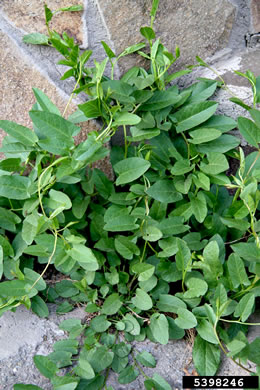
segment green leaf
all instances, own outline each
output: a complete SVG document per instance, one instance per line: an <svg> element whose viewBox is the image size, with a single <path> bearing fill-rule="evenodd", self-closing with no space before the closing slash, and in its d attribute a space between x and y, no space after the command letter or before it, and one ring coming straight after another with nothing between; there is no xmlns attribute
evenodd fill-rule
<svg viewBox="0 0 260 390"><path fill-rule="evenodd" d="M148 310L152 308L153 307L153 303L152 300L148 294L143 290L139 288L137 288L136 291L136 295L132 298L132 302L138 309L143 310Z"/></svg>
<svg viewBox="0 0 260 390"><path fill-rule="evenodd" d="M36 100L37 98L37 103L39 104L43 111L48 111L58 115L61 115L59 110L57 106L53 104L51 100L49 99L47 95L46 95L39 89L35 87L33 90Z"/></svg>
<svg viewBox="0 0 260 390"><path fill-rule="evenodd" d="M150 279L154 273L155 269L155 266L151 264L143 263L137 263L136 265L135 263L131 270L135 273L139 274L138 275L138 281L141 282L146 281Z"/></svg>
<svg viewBox="0 0 260 390"><path fill-rule="evenodd" d="M157 306L160 311L173 313L177 313L179 308L183 308L186 309L187 307L185 303L179 298L175 296L166 294L160 294L159 297L159 301L157 302Z"/></svg>
<svg viewBox="0 0 260 390"><path fill-rule="evenodd" d="M80 357L78 364L75 369L76 374L85 379L89 380L94 378L95 377L95 373L90 363L85 359Z"/></svg>
<svg viewBox="0 0 260 390"><path fill-rule="evenodd" d="M125 125L132 125L130 126L137 125L139 122L140 124L141 119L140 117L134 114L125 112L120 112L122 113L118 113L115 117L114 125L118 126Z"/></svg>
<svg viewBox="0 0 260 390"><path fill-rule="evenodd" d="M21 159L19 158L9 158L2 160L0 163L0 170L5 170L3 171L11 172L20 171L21 169Z"/></svg>
<svg viewBox="0 0 260 390"><path fill-rule="evenodd" d="M207 128L205 127L189 132L189 135L193 138L189 140L190 143L195 144L199 144L211 141L220 137L222 133L221 131L213 128Z"/></svg>
<svg viewBox="0 0 260 390"><path fill-rule="evenodd" d="M16 175L12 175L14 176L0 176L0 196L2 196L11 199L15 199L19 200L22 199L26 199L30 197L29 192L29 187L31 183L30 179L28 177Z"/></svg>
<svg viewBox="0 0 260 390"><path fill-rule="evenodd" d="M188 160L186 160L182 159L184 160L177 161L171 169L171 174L174 175L183 175L188 172L189 172L194 169L194 164L192 165L190 165L190 161Z"/></svg>
<svg viewBox="0 0 260 390"><path fill-rule="evenodd" d="M169 117L177 124L176 129L177 133L179 133L193 128L199 125L207 120L214 114L217 108L218 103L210 101L205 101L207 102L194 103L187 106L181 109L176 113Z"/></svg>
<svg viewBox="0 0 260 390"><path fill-rule="evenodd" d="M97 118L97 117L101 116L100 107L100 101L97 97L96 99L90 100L85 103L81 104L78 105L79 109L83 112L86 118L86 120L93 118Z"/></svg>
<svg viewBox="0 0 260 390"><path fill-rule="evenodd" d="M124 57L122 56L128 55L140 50L147 45L144 44L146 43L138 43L126 48L118 57L119 58Z"/></svg>
<svg viewBox="0 0 260 390"><path fill-rule="evenodd" d="M15 384L13 388L15 390L43 390L43 389L35 385L21 384Z"/></svg>
<svg viewBox="0 0 260 390"><path fill-rule="evenodd" d="M144 26L146 27L141 27L140 30L141 35L147 39L147 40L151 40L156 38L154 30L150 27Z"/></svg>
<svg viewBox="0 0 260 390"><path fill-rule="evenodd" d="M251 343L250 344L248 348L248 359L253 362L259 365L260 365L260 337L258 337Z"/></svg>
<svg viewBox="0 0 260 390"><path fill-rule="evenodd" d="M250 224L248 221L240 219L228 218L220 217L220 219L222 223L230 228L234 228L238 230L240 230L244 232L249 229L250 225Z"/></svg>
<svg viewBox="0 0 260 390"><path fill-rule="evenodd" d="M53 16L53 12L50 10L46 4L44 4L45 18L46 25L48 25L51 20Z"/></svg>
<svg viewBox="0 0 260 390"><path fill-rule="evenodd" d="M136 360L143 365L143 366L152 368L156 367L156 361L153 355L145 350L136 355Z"/></svg>
<svg viewBox="0 0 260 390"><path fill-rule="evenodd" d="M215 152L210 152L208 153L207 154L208 164L202 163L201 164L201 169L204 173L212 175L216 175L220 173L229 169L229 165L227 159L224 154Z"/></svg>
<svg viewBox="0 0 260 390"><path fill-rule="evenodd" d="M121 371L118 377L118 382L121 384L125 384L133 382L138 376L139 375L139 371L133 368L134 367L129 365Z"/></svg>
<svg viewBox="0 0 260 390"><path fill-rule="evenodd" d="M155 111L160 110L166 107L171 106L179 102L180 98L181 99L179 95L174 91L167 90L165 91L155 91L152 97L141 106L141 110L144 111Z"/></svg>
<svg viewBox="0 0 260 390"><path fill-rule="evenodd" d="M83 11L84 9L83 5L82 5L78 4L80 5L76 5L60 8L59 11L66 12L72 12Z"/></svg>
<svg viewBox="0 0 260 390"><path fill-rule="evenodd" d="M115 53L112 50L106 43L107 42L101 41L101 43L107 55L110 59L116 57Z"/></svg>
<svg viewBox="0 0 260 390"><path fill-rule="evenodd" d="M49 196L52 202L53 200L54 204L54 208L58 207L62 207L64 209L69 209L73 206L72 205L70 198L67 195L60 191L58 191L51 189L49 193Z"/></svg>
<svg viewBox="0 0 260 390"><path fill-rule="evenodd" d="M217 337L215 336L214 329L213 325L207 320L205 319L206 320L202 319L204 320L199 320L199 322L196 328L197 331L200 337L204 340L210 343L218 345L219 343Z"/></svg>
<svg viewBox="0 0 260 390"><path fill-rule="evenodd" d="M139 322L138 322L134 316L128 313L124 316L123 321L125 324L125 331L129 333L134 336L136 336L140 334L140 330L141 330Z"/></svg>
<svg viewBox="0 0 260 390"><path fill-rule="evenodd" d="M208 342L204 340L199 336L197 336L194 343L193 352L193 359L195 367L199 374L200 375L212 376L216 374L220 363L220 350L218 346Z"/></svg>
<svg viewBox="0 0 260 390"><path fill-rule="evenodd" d="M166 316L163 314L155 313L151 316L150 320L150 324L149 326L153 336L155 340L161 344L165 345L168 343L169 337L169 325Z"/></svg>
<svg viewBox="0 0 260 390"><path fill-rule="evenodd" d="M131 182L135 180L141 176L148 170L151 165L150 162L142 158L136 157L132 157L122 160L116 164L115 164L114 168L115 172L119 175L116 181L116 185L125 184Z"/></svg>
<svg viewBox="0 0 260 390"><path fill-rule="evenodd" d="M34 363L35 365L42 375L46 377L47 378L52 379L55 375L58 370L58 368L48 357L41 355L36 355L33 357Z"/></svg>
<svg viewBox="0 0 260 390"><path fill-rule="evenodd" d="M30 111L30 116L34 124L41 133L42 137L46 137L52 140L62 141L64 143L69 147L72 147L74 144L72 136L78 133L79 128L71 122L65 119L59 115L49 112L43 111Z"/></svg>
<svg viewBox="0 0 260 390"><path fill-rule="evenodd" d="M204 123L204 126L208 128L212 128L220 130L222 133L227 132L237 127L237 124L235 120L229 117L222 115L213 115L208 121Z"/></svg>
<svg viewBox="0 0 260 390"><path fill-rule="evenodd" d="M207 209L207 205L205 197L203 193L203 192L200 191L197 195L196 197L192 194L190 194L191 201L192 211L196 219L199 223L202 223L205 219L207 215L208 210Z"/></svg>
<svg viewBox="0 0 260 390"><path fill-rule="evenodd" d="M186 282L188 289L189 290L184 293L184 298L194 298L198 297L203 296L205 295L208 289L208 285L207 284L204 280L194 277L190 277Z"/></svg>
<svg viewBox="0 0 260 390"><path fill-rule="evenodd" d="M159 375L155 373L152 378L144 381L145 387L148 390L171 390L172 388L169 384L164 378Z"/></svg>
<svg viewBox="0 0 260 390"><path fill-rule="evenodd" d="M40 296L36 296L31 299L31 307L32 311L42 318L48 317L49 313L49 311L48 307L41 297Z"/></svg>
<svg viewBox="0 0 260 390"><path fill-rule="evenodd" d="M152 7L150 14L151 17L155 18L156 14L159 4L159 0L153 0Z"/></svg>
<svg viewBox="0 0 260 390"><path fill-rule="evenodd" d="M39 216L38 216L35 214L31 214L24 219L22 231L22 236L23 240L28 244L26 245L31 245L36 235L38 230L38 226Z"/></svg>
<svg viewBox="0 0 260 390"><path fill-rule="evenodd" d="M249 286L250 284L245 268L244 262L242 260L237 254L233 253L229 256L227 263L228 270L231 281L234 288L238 288L240 286Z"/></svg>
<svg viewBox="0 0 260 390"><path fill-rule="evenodd" d="M249 316L252 312L254 307L255 301L255 297L253 293L247 293L247 294L243 296L236 307L234 314L235 317L239 317L242 322L245 322L248 318Z"/></svg>
<svg viewBox="0 0 260 390"><path fill-rule="evenodd" d="M257 148L260 141L260 129L254 122L247 118L242 117L238 117L238 127L242 135L249 144Z"/></svg>
<svg viewBox="0 0 260 390"><path fill-rule="evenodd" d="M89 362L93 368L95 372L100 372L104 370L111 365L114 357L114 353L109 351L108 350L105 346L101 346L99 347L95 347L88 351L87 357Z"/></svg>
<svg viewBox="0 0 260 390"><path fill-rule="evenodd" d="M259 109L250 109L249 111L251 116L254 120L256 124L258 127L259 129L260 127L260 114ZM258 88L260 83L259 81L260 79L259 77L257 78L258 82Z"/></svg>
<svg viewBox="0 0 260 390"><path fill-rule="evenodd" d="M96 332L100 333L104 332L110 327L112 323L109 321L107 321L107 319L105 315L100 315L98 316L93 318L90 323L91 328Z"/></svg>
<svg viewBox="0 0 260 390"><path fill-rule="evenodd" d="M16 214L9 210L4 208L0 207L0 227L4 229L12 232L16 232L16 224L20 223L22 221L21 220ZM2 238L0 243L4 245ZM0 181L1 183L1 179L0 177ZM5 248L7 244L8 245L7 243L5 246ZM1 193L1 188L0 191Z"/></svg>
<svg viewBox="0 0 260 390"><path fill-rule="evenodd" d="M137 245L133 243L129 237L123 236L117 236L115 239L115 247L117 251L124 259L131 260L133 257L133 255L138 255L140 254L140 250L137 246Z"/></svg>
<svg viewBox="0 0 260 390"><path fill-rule="evenodd" d="M29 33L31 34L24 35L22 41L23 39L23 42L28 44L43 45L48 45L49 39L45 34L37 33Z"/></svg>
<svg viewBox="0 0 260 390"><path fill-rule="evenodd" d="M97 260L91 249L88 248L81 244L74 244L72 249L67 252L71 257L79 263L79 265L87 271L96 271L99 267L98 261Z"/></svg>
<svg viewBox="0 0 260 390"><path fill-rule="evenodd" d="M223 134L223 135L216 139L212 141L205 143L197 145L196 149L197 149L198 152L208 154L209 152L224 153L228 152L228 151L236 148L240 143L240 142L239 138L228 134Z"/></svg>
<svg viewBox="0 0 260 390"><path fill-rule="evenodd" d="M231 247L236 254L244 259L248 261L259 262L260 262L260 248L257 247L255 243L239 243L237 244L231 245ZM1 180L1 176L0 178Z"/></svg>
<svg viewBox="0 0 260 390"><path fill-rule="evenodd" d="M21 297L27 295L30 291L31 287L28 283L28 282L20 280L14 280L10 281L5 281L0 283L0 296L3 297Z"/></svg>
<svg viewBox="0 0 260 390"><path fill-rule="evenodd" d="M77 294L78 292L78 290L73 284L70 280L62 280L55 285L55 290L59 296L63 297L64 298L68 298L73 296Z"/></svg>
<svg viewBox="0 0 260 390"><path fill-rule="evenodd" d="M111 315L115 314L118 312L122 305L122 303L121 301L118 293L114 293L107 297L103 304L101 312L102 314Z"/></svg>
<svg viewBox="0 0 260 390"><path fill-rule="evenodd" d="M0 246L0 280L1 280L3 273L3 249L1 245Z"/></svg>
<svg viewBox="0 0 260 390"><path fill-rule="evenodd" d="M19 142L26 146L33 146L38 141L38 137L37 136L33 131L26 127L18 124L17 123L6 120L0 120L0 128L1 128L7 133L13 137Z"/></svg>
<svg viewBox="0 0 260 390"><path fill-rule="evenodd" d="M176 191L176 190L172 181L170 180L159 180L149 188L147 189L146 193L153 198L163 203L171 203L176 202L182 199L182 195Z"/></svg>
<svg viewBox="0 0 260 390"><path fill-rule="evenodd" d="M138 224L135 224L136 219L138 219L134 216L124 215L120 215L118 216L114 216L109 220L107 222L104 227L104 230L111 231L130 231L135 230L140 227L139 226Z"/></svg>
<svg viewBox="0 0 260 390"><path fill-rule="evenodd" d="M65 340L60 340L54 343L53 347L54 351L62 351L69 352L73 355L74 355L78 353L78 346L79 342L76 340L72 339L69 339Z"/></svg>
<svg viewBox="0 0 260 390"><path fill-rule="evenodd" d="M161 231L155 226L149 225L147 226L148 227L144 226L143 235L143 239L146 241L155 242L159 240L163 235Z"/></svg>
<svg viewBox="0 0 260 390"><path fill-rule="evenodd" d="M178 318L175 319L175 322L177 326L183 329L189 329L193 328L197 325L197 321L196 318L193 313L192 313L188 310L183 308L179 308L177 311Z"/></svg>
<svg viewBox="0 0 260 390"><path fill-rule="evenodd" d="M176 265L178 270L184 272L190 262L191 258L191 253L189 248L187 244L184 240L178 239L177 243L178 251L176 257Z"/></svg>

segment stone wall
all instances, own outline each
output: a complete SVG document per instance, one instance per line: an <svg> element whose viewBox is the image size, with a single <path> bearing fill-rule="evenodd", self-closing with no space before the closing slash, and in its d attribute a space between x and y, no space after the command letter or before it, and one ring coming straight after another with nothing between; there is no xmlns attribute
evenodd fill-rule
<svg viewBox="0 0 260 390"><path fill-rule="evenodd" d="M168 49L173 51L177 44L181 50L181 57L175 67L177 69L194 62L196 54L218 66L221 65L223 72L227 74L227 81L234 82L233 69L243 70L248 67L258 75L260 71L259 37L260 25L260 0L161 0L155 24L155 29ZM32 32L47 32L44 20L44 0L1 0L0 7L0 118L16 121L30 127L28 112L34 101L32 87L37 87L43 90L62 110L65 106L69 95L73 88L73 80L59 81L65 67L56 65L60 55L52 48L27 45L22 42L23 35ZM141 40L138 28L149 23L149 11L153 0L84 0L84 12L58 14L53 18L52 27L59 32L65 31L76 38L82 49L90 48L94 53L93 57L99 61L105 57L100 41L104 40L118 53L127 46ZM77 4L83 0L48 0L48 6L53 10L65 6ZM136 56L130 56L120 63L117 75L136 63ZM85 128L85 132L96 125L90 122ZM77 102L69 109L74 110ZM235 84L244 82L235 80Z"/></svg>

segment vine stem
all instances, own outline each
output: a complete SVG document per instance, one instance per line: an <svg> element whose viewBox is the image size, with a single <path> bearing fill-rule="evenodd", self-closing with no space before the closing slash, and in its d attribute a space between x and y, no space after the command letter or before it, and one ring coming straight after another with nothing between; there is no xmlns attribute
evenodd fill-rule
<svg viewBox="0 0 260 390"><path fill-rule="evenodd" d="M69 106L70 106L72 100L75 93L75 91L79 83L82 76L82 64L80 61L80 66L79 75L73 90L68 101L63 113L63 117L64 117L67 111Z"/></svg>
<svg viewBox="0 0 260 390"><path fill-rule="evenodd" d="M55 253L57 245L57 242L58 234L56 230L53 232L52 232L54 236L54 246L52 252L44 269L40 275L33 284L30 289L31 291L34 286L35 286L45 273L48 268Z"/></svg>
<svg viewBox="0 0 260 390"><path fill-rule="evenodd" d="M254 374L254 372L248 369L241 364L237 362L234 358L230 357L225 349L218 336L216 329L217 324L219 319L217 319L214 325L214 333L216 337L220 347L224 354L229 358L237 365L241 368L248 372L248 373L253 374Z"/></svg>
<svg viewBox="0 0 260 390"><path fill-rule="evenodd" d="M220 322L221 321L229 323L237 323L243 325L256 326L260 326L260 323L249 323L233 320L228 320L220 318Z"/></svg>

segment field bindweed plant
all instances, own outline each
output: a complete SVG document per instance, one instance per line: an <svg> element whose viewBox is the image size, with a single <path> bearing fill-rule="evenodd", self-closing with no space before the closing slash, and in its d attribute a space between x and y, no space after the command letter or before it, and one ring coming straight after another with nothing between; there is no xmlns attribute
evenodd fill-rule
<svg viewBox="0 0 260 390"><path fill-rule="evenodd" d="M247 336L248 329L253 323L247 318L255 312L260 290L259 200L260 158L260 79L248 72L243 76L248 78L253 88L253 108L236 99L248 111L253 119L241 117L237 122L228 117L215 114L218 104L210 99L222 82L202 78L182 91L175 85L165 88L174 79L192 71L188 69L171 74L167 71L179 56L179 48L173 56L154 35L153 24L159 1L153 0L150 26L142 27L140 31L145 41L127 48L118 56L102 41L106 58L92 67L85 66L92 53L88 50L82 53L72 38L65 33L61 36L50 29L49 23L55 13L45 6L46 24L49 36L36 33L23 37L26 43L53 45L65 58L59 62L70 67L62 78L75 77L76 85L71 97L80 92L87 93L89 100L79 106L78 110L66 119L43 92L34 87L36 102L30 113L34 131L13 122L1 120L0 127L7 132L1 150L6 156L0 165L0 315L23 304L41 317L49 316L47 302L57 303L57 314L67 313L77 305L83 305L92 319L86 324L75 318L62 321L60 328L69 333L69 338L56 342L49 356L35 355L34 362L41 374L50 379L54 390L111 389L106 383L110 369L117 373L119 384L131 383L140 374L144 376L144 387L148 390L170 390L170 386L158 373L148 378L143 367L156 367L156 360L147 350L137 354L130 342L148 340L163 344L184 337L187 330L196 329L192 360L199 375L215 375L220 367L221 351L252 375L260 375L260 337L249 343ZM114 80L114 66L122 57L136 52L148 61L148 68L133 67L118 80ZM101 120L103 125L100 131L91 131L84 142L76 146L73 138L81 131L78 124L94 118ZM92 164L108 155L115 175L114 182ZM255 150L245 157L238 138L228 132L237 127L245 139ZM104 145L122 127L125 145L107 149ZM239 168L233 176L226 176L232 159L239 160ZM40 389L36 386L16 384L13 389ZM247 360L256 364L256 370L248 369ZM81 9L74 6L62 10L75 11ZM110 62L110 77L104 75ZM45 283L55 275L55 283ZM200 65L207 66L199 57Z"/></svg>

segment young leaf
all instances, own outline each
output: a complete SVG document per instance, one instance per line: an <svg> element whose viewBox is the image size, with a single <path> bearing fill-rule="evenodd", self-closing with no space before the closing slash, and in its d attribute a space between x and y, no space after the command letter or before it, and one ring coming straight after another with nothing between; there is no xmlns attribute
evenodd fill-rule
<svg viewBox="0 0 260 390"><path fill-rule="evenodd" d="M213 326L209 321L205 319L206 320L200 320L196 328L197 331L200 337L204 340L210 343L218 345L218 341L215 335Z"/></svg>
<svg viewBox="0 0 260 390"><path fill-rule="evenodd" d="M156 38L154 30L150 27L144 26L146 27L141 27L140 31L141 35L147 39L147 40L151 40Z"/></svg>
<svg viewBox="0 0 260 390"><path fill-rule="evenodd" d="M101 41L101 43L107 55L110 59L113 58L117 57L116 56L114 52L112 50L106 43L107 42Z"/></svg>
<svg viewBox="0 0 260 390"><path fill-rule="evenodd" d="M114 167L115 172L119 175L116 181L116 185L125 184L131 182L135 180L141 176L148 170L150 166L150 162L142 158L138 157L132 157L119 161Z"/></svg>
<svg viewBox="0 0 260 390"><path fill-rule="evenodd" d="M193 359L195 367L199 374L200 375L212 376L216 374L220 363L220 349L218 346L208 342L204 340L198 335L195 340L193 350Z"/></svg>

